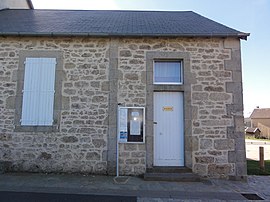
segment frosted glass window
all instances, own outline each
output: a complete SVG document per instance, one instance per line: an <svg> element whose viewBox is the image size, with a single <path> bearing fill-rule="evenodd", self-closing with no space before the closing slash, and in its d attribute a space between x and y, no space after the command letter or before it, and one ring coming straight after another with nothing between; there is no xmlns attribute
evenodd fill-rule
<svg viewBox="0 0 270 202"><path fill-rule="evenodd" d="M181 62L180 61L176 62L170 61L157 61L155 62L154 63L154 83L157 84L182 84Z"/></svg>

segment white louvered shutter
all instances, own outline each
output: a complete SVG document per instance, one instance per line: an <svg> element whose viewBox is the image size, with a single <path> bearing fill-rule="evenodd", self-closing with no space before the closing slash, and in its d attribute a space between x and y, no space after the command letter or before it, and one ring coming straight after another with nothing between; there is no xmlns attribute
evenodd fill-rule
<svg viewBox="0 0 270 202"><path fill-rule="evenodd" d="M53 116L54 96L55 88L54 90L55 80L55 74L56 58L26 58L25 65L24 83L23 92L23 97L22 114L21 125L30 126L49 126L53 124Z"/></svg>

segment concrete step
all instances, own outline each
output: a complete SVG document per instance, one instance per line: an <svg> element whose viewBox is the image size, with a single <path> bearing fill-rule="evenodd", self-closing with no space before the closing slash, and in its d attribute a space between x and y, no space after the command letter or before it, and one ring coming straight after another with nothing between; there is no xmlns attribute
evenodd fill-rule
<svg viewBox="0 0 270 202"><path fill-rule="evenodd" d="M192 173L192 170L191 169L186 167L171 166L167 167L169 166L159 166L157 167L149 168L148 167L146 172L149 173Z"/></svg>
<svg viewBox="0 0 270 202"><path fill-rule="evenodd" d="M157 166L159 167L148 168L146 173L144 175L144 179L147 181L168 181L187 182L196 182L200 181L200 177L198 175L194 174L190 168L184 167L163 166L162 166Z"/></svg>
<svg viewBox="0 0 270 202"><path fill-rule="evenodd" d="M144 176L144 180L149 181L166 181L183 182L198 182L200 181L200 177L197 175L193 173L145 173Z"/></svg>

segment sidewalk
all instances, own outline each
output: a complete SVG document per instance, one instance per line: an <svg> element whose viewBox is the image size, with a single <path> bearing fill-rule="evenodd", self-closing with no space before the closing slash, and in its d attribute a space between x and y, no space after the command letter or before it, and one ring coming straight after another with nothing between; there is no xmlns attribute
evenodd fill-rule
<svg viewBox="0 0 270 202"><path fill-rule="evenodd" d="M93 176L58 174L60 175L53 174L8 173L0 175L0 191L30 192L49 193L85 194L94 195L128 196L136 196L138 202L155 201L193 201L243 201L248 200L240 194L245 193L256 194L270 202L270 176L263 177L261 176L252 176L248 177L248 182L231 181L221 180L204 180L201 182L158 182L144 181L143 179L136 177L127 177L115 179L113 176Z"/></svg>
<svg viewBox="0 0 270 202"><path fill-rule="evenodd" d="M259 147L264 147L264 159L266 160L270 160L270 141L255 140L247 139L245 140L246 144L246 156L248 159L259 160Z"/></svg>

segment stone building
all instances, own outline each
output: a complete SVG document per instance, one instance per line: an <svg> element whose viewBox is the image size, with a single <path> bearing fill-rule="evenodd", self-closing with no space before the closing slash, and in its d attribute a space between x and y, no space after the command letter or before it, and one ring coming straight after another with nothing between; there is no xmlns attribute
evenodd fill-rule
<svg viewBox="0 0 270 202"><path fill-rule="evenodd" d="M244 138L240 41L250 35L227 27L192 12L118 11L5 10L1 10L0 16L0 163L3 170L41 172L75 172L116 175L117 167L120 175L140 175L155 167L189 167L192 172L204 177L235 179L242 179L246 177L246 163Z"/></svg>
<svg viewBox="0 0 270 202"><path fill-rule="evenodd" d="M270 108L256 108L256 110L255 108L250 116L251 123L251 127L258 127L259 122L260 123L269 127L270 127Z"/></svg>
<svg viewBox="0 0 270 202"><path fill-rule="evenodd" d="M260 129L259 128L255 128L247 127L245 129L245 135L248 137L259 138L261 133Z"/></svg>
<svg viewBox="0 0 270 202"><path fill-rule="evenodd" d="M259 128L261 133L260 133L259 137L264 138L270 139L270 108L255 108L250 116L251 123L251 127L255 128Z"/></svg>

